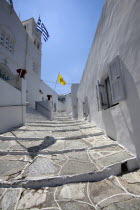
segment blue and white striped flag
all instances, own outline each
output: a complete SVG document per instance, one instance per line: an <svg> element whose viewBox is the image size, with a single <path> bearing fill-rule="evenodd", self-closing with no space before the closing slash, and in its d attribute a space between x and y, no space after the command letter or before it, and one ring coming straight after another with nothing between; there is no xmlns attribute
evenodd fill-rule
<svg viewBox="0 0 140 210"><path fill-rule="evenodd" d="M49 34L46 28L42 22L40 18L40 16L37 23L37 28L43 35L43 37L46 43L47 39L48 41L49 35Z"/></svg>

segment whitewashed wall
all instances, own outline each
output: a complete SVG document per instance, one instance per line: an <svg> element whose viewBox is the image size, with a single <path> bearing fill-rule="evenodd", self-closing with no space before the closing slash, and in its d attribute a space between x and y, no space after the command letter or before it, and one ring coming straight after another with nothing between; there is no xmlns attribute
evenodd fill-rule
<svg viewBox="0 0 140 210"><path fill-rule="evenodd" d="M53 116L53 110L52 101L51 100L48 100L44 101L40 101L36 102L36 110L38 111L48 118L48 120L52 120Z"/></svg>
<svg viewBox="0 0 140 210"><path fill-rule="evenodd" d="M86 96L88 97L89 107L89 111L90 121L96 123L96 125L104 129L107 134L108 135L122 144L130 151L135 154L136 154L140 162L140 91L140 23L140 0L106 0L99 23L89 55L78 91L78 103L79 111L78 109L79 118L83 118L82 104ZM108 109L104 110L98 111L97 105L96 88L97 81L101 79L104 74L108 71L108 64L119 54L122 64L122 68L124 79L124 85L126 93L126 99L122 101L117 105Z"/></svg>
<svg viewBox="0 0 140 210"><path fill-rule="evenodd" d="M26 36L26 32L18 18L14 11L10 12L10 8L8 3L4 0L1 0L0 3L0 32L3 31L11 38L13 39L14 43L14 48L13 52L11 52L7 49L4 46L0 45L0 63L4 63L4 60L2 59L7 59L7 65L13 73L13 74L17 74L16 69L20 68L24 68L25 49Z"/></svg>
<svg viewBox="0 0 140 210"><path fill-rule="evenodd" d="M27 103L28 101L31 108L35 108L35 101L41 101L43 97L45 101L47 97L47 94L49 94L54 95L54 101L58 102L57 101L58 96L56 92L53 94L53 90L51 88L41 81L41 45L42 47L41 38L41 34L36 29L36 24L33 18L27 20L22 23L21 22L13 9L11 10L10 6L5 0L1 0L0 3L0 34L2 30L3 31L10 37L13 39L14 43L14 48L13 52L11 52L3 46L0 43L0 63L4 64L6 59L6 65L15 76L17 74L16 70L20 68L23 68L27 70L27 75L26 73L25 78L27 82ZM39 49L37 48L37 44L35 46L34 41L35 39L38 44L39 41ZM34 70L33 65L34 61L36 65L36 67ZM43 90L43 95L39 92L42 88ZM26 26L26 31L24 27L24 26Z"/></svg>
<svg viewBox="0 0 140 210"><path fill-rule="evenodd" d="M15 127L23 125L25 123L26 107L26 82L24 79L20 79L21 87L21 91L12 86L6 82L4 80L0 79L0 133L6 132L7 131Z"/></svg>
<svg viewBox="0 0 140 210"><path fill-rule="evenodd" d="M59 101L57 103L57 111L60 112L65 112L66 110L66 104Z"/></svg>
<svg viewBox="0 0 140 210"><path fill-rule="evenodd" d="M72 84L71 89L71 93L72 107L72 116L73 118L77 118L78 116L78 102L77 93L79 85L80 84Z"/></svg>
<svg viewBox="0 0 140 210"><path fill-rule="evenodd" d="M66 111L69 115L71 113L72 115L72 103L71 94L67 94L66 97Z"/></svg>

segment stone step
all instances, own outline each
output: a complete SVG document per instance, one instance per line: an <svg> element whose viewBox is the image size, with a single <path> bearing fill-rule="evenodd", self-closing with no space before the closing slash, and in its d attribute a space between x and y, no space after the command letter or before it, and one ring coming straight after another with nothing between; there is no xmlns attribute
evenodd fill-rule
<svg viewBox="0 0 140 210"><path fill-rule="evenodd" d="M47 187L55 187L60 186L66 184L75 183L92 182L96 182L101 181L113 175L113 176L120 175L123 171L123 167L127 168L127 172L129 172L135 169L138 169L136 158L131 158L120 162L104 168L105 169L93 171L90 168L90 171L86 173L80 173L72 175L50 176L51 177L44 176L42 177L38 175L37 177L26 177L26 176L29 172L30 174L33 172L30 165L30 171L29 168L25 169L25 170L21 179L13 179L10 181L8 181L0 180L0 187L3 188L31 188L35 189Z"/></svg>
<svg viewBox="0 0 140 210"><path fill-rule="evenodd" d="M61 125L59 126L63 126L63 125L67 126L74 125L72 126L76 125L87 124L86 122L78 121L73 121L75 122L71 121L67 122L57 121L48 121L50 122L46 121L45 122L41 121L33 121L35 122L30 121L32 122L27 122L26 124L31 126L35 125L40 126L44 125L49 126L50 125L51 126L52 125L57 126Z"/></svg>
<svg viewBox="0 0 140 210"><path fill-rule="evenodd" d="M75 151L76 146L66 141L66 147L72 150L64 151L63 149L59 154L57 150L55 154L53 149L52 153L41 154L41 152L35 153L29 153L25 155L23 151L19 151L19 147L16 155L12 154L12 151L14 151L14 147L13 147L10 155L1 156L0 161L0 176L1 180L0 185L2 187L31 187L34 182L34 187L53 186L57 186L59 182L59 184L78 182L91 181L95 181L104 179L112 175L117 175L121 173L123 163L126 170L126 167L128 171L136 168L136 160L134 156L133 156L117 145L112 145L112 144L91 149L87 148L86 150L80 151L81 150Z"/></svg>
<svg viewBox="0 0 140 210"><path fill-rule="evenodd" d="M92 182L76 183L66 184L56 187L45 187L40 189L12 188L1 188L0 194L1 196L0 204L3 209L15 209L19 210L28 209L34 209L39 210L37 209L60 210L76 210L74 209L81 210L98 210L105 209L103 210L114 209L139 209L140 203L140 169L138 171L123 175L118 177L112 176L108 178L101 181L96 182Z"/></svg>
<svg viewBox="0 0 140 210"><path fill-rule="evenodd" d="M55 116L60 119L57 121L49 121L35 111L31 110L28 114L29 119L27 125L13 131L0 135L0 195L0 208L5 209L27 209L70 210L75 209L79 210L122 209L134 208L139 209L140 203L140 187L139 189L140 172L128 173L138 167L136 158L115 142L103 134L103 132L92 124L86 122L76 121L65 123L59 120L64 117L64 113ZM119 175L122 173L127 173L126 175L115 177L111 175Z"/></svg>

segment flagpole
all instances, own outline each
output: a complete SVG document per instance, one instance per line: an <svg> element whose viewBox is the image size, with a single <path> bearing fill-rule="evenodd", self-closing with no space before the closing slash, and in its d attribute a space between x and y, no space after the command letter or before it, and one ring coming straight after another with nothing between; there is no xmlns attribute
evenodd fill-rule
<svg viewBox="0 0 140 210"><path fill-rule="evenodd" d="M55 85L52 98L53 102L53 107L54 105L54 94L57 84L58 75L61 73L58 73Z"/></svg>

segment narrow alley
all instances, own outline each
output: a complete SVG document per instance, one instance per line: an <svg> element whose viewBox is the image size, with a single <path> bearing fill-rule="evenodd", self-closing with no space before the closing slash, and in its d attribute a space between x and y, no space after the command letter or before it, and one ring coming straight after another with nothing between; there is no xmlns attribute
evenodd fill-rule
<svg viewBox="0 0 140 210"><path fill-rule="evenodd" d="M140 171L130 172L138 168L136 158L131 154L124 150L117 142L110 139L98 128L94 124L84 121L74 120L64 113L55 114L54 118L51 122L45 117L32 109L28 109L27 114L27 121L26 125L15 129L10 132L4 133L0 135L1 150L0 151L0 209L7 209L11 210L20 209L30 209L34 210L41 209L61 209L65 210L113 209L128 209L127 206L132 205L134 209L139 209L140 203Z"/></svg>

